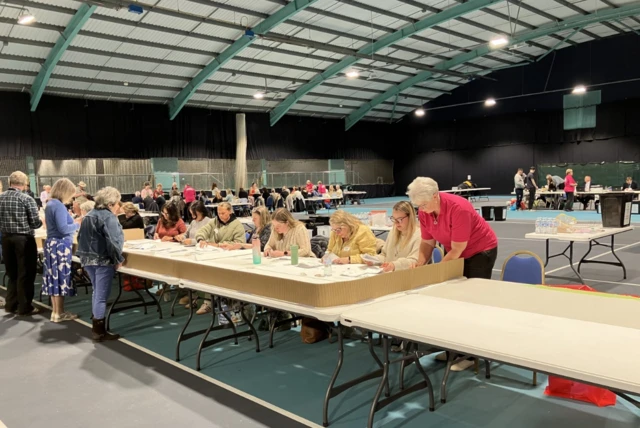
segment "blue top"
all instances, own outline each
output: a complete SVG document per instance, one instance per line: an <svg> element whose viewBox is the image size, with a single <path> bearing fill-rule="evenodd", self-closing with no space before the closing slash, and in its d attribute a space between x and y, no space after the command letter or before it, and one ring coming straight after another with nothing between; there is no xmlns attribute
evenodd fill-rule
<svg viewBox="0 0 640 428"><path fill-rule="evenodd" d="M73 219L62 202L57 199L50 199L45 208L45 218L47 230L47 238L55 238L60 239L67 238L71 239L79 227L79 226Z"/></svg>

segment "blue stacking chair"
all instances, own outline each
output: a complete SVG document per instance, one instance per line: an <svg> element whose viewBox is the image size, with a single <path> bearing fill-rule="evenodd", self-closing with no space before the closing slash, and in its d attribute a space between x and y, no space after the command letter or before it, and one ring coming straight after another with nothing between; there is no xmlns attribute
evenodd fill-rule
<svg viewBox="0 0 640 428"><path fill-rule="evenodd" d="M517 251L508 256L503 265L501 276L501 280L511 282L536 285L545 285L545 277L544 264L538 255L532 252L523 250ZM537 385L537 372L533 371L533 386Z"/></svg>
<svg viewBox="0 0 640 428"><path fill-rule="evenodd" d="M434 264L439 263L442 261L444 255L443 254L443 250L439 246L435 246L432 253L432 258L431 262Z"/></svg>
<svg viewBox="0 0 640 428"><path fill-rule="evenodd" d="M544 264L537 254L527 251L516 251L507 257L503 265L501 276L501 280L511 282L539 285L545 285L545 279Z"/></svg>

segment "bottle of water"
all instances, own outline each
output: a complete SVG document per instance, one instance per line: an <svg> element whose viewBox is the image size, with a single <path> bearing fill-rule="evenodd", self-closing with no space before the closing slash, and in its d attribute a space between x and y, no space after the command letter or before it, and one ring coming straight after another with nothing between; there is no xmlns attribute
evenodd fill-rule
<svg viewBox="0 0 640 428"><path fill-rule="evenodd" d="M252 246L253 264L261 264L261 243L258 235L254 234L252 238Z"/></svg>
<svg viewBox="0 0 640 428"><path fill-rule="evenodd" d="M327 253L323 259L324 271L324 273L323 273L325 277L329 277L332 276L332 263L331 258L327 256L331 254L332 253Z"/></svg>
<svg viewBox="0 0 640 428"><path fill-rule="evenodd" d="M558 223L557 219L553 219L552 222L552 234L555 235L557 234L558 224Z"/></svg>
<svg viewBox="0 0 640 428"><path fill-rule="evenodd" d="M535 233L539 234L540 232L541 234L541 219L542 218L538 217L535 222Z"/></svg>

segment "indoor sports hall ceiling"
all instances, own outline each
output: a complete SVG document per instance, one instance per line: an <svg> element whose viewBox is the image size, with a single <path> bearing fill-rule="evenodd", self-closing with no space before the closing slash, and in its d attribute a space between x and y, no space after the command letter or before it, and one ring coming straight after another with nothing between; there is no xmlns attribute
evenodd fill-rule
<svg viewBox="0 0 640 428"><path fill-rule="evenodd" d="M105 100L166 104L170 115L175 117L184 105L220 110L270 112L272 125L284 114L344 118L347 128L360 120L396 120L433 99L444 95L473 78L484 78L491 70L533 61L548 51L640 29L640 0L294 0L155 0L133 1L106 0L85 3L68 0L12 0L0 2L0 90L31 91L33 111L35 95L47 94ZM220 63L208 67L216 57ZM256 36L245 34L249 27Z"/></svg>

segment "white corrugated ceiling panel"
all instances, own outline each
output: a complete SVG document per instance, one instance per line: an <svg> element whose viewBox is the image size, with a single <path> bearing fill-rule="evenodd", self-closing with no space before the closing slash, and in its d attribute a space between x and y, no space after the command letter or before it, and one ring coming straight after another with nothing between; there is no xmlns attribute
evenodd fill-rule
<svg viewBox="0 0 640 428"><path fill-rule="evenodd" d="M145 17L146 13L140 15L133 13L131 13L125 8L118 10L111 8L107 8L99 7L93 14L91 20L98 19L100 16L111 17L129 21L133 24L141 20Z"/></svg>
<svg viewBox="0 0 640 428"><path fill-rule="evenodd" d="M3 48L2 53L10 55L16 55L28 57L43 58L47 57L51 49L47 48L12 42Z"/></svg>
<svg viewBox="0 0 640 428"><path fill-rule="evenodd" d="M601 37L606 37L614 35L619 33L608 27L601 24L597 24L595 25L587 26L586 29L591 32Z"/></svg>
<svg viewBox="0 0 640 428"><path fill-rule="evenodd" d="M6 59L2 59L0 62L0 68L12 70L28 71L39 72L41 67L40 65L34 62L18 61Z"/></svg>
<svg viewBox="0 0 640 428"><path fill-rule="evenodd" d="M173 74L177 76L194 77L200 69L194 66L189 68L188 66L182 67L174 65L164 64L160 64L155 68L155 72L165 74Z"/></svg>
<svg viewBox="0 0 640 428"><path fill-rule="evenodd" d="M98 66L102 66L109 60L109 56L87 54L85 53L75 52L69 48L62 56L61 60L81 64L86 64ZM105 55L109 55L106 52Z"/></svg>
<svg viewBox="0 0 640 428"><path fill-rule="evenodd" d="M50 43L55 43L58 39L60 35L53 31L17 25L11 30L10 37L13 37L28 40L33 40Z"/></svg>
<svg viewBox="0 0 640 428"><path fill-rule="evenodd" d="M29 12L35 16L38 23L46 24L55 25L66 27L72 17L74 12L76 8L70 11L70 14L66 13L60 13L52 11L42 9L35 7L28 7Z"/></svg>
<svg viewBox="0 0 640 428"><path fill-rule="evenodd" d="M167 90L162 90L142 88L137 88L135 94L137 95L150 96L161 97L165 98L170 99L174 98L178 93L177 91Z"/></svg>
<svg viewBox="0 0 640 428"><path fill-rule="evenodd" d="M174 0L161 0L155 5L162 8L169 9L178 10L185 13L202 16L208 16L214 12L216 8L212 6L188 1Z"/></svg>
<svg viewBox="0 0 640 428"><path fill-rule="evenodd" d="M173 51L164 56L162 59L187 63L190 64L194 64L205 65L212 61L213 57L205 54L201 55L190 53Z"/></svg>
<svg viewBox="0 0 640 428"><path fill-rule="evenodd" d="M191 19L187 19L180 17L174 16L170 16L151 11L144 14L144 22L147 24L160 26L188 32L193 30L199 23Z"/></svg>
<svg viewBox="0 0 640 428"><path fill-rule="evenodd" d="M94 49L102 51L106 53L116 51L122 44L122 42L96 38L83 35L79 35L72 41L71 46L85 48Z"/></svg>
<svg viewBox="0 0 640 428"><path fill-rule="evenodd" d="M83 78L95 78L99 73L100 71L81 68L62 66L58 65L55 69L55 75L68 76L66 77L72 78L76 77Z"/></svg>
<svg viewBox="0 0 640 428"><path fill-rule="evenodd" d="M150 74L144 81L145 84L156 85L174 88L183 88L186 84L189 79L188 78L182 79L177 78L175 79L170 79L163 77L154 76L153 74Z"/></svg>
<svg viewBox="0 0 640 428"><path fill-rule="evenodd" d="M127 37L131 32L135 30L135 23L131 23L131 25L111 22L95 19L89 19L83 27L83 31L87 31L123 37Z"/></svg>
<svg viewBox="0 0 640 428"><path fill-rule="evenodd" d="M51 78L48 83L47 87L54 88L59 88L79 90L88 90L91 85L91 83L75 81L70 79Z"/></svg>

